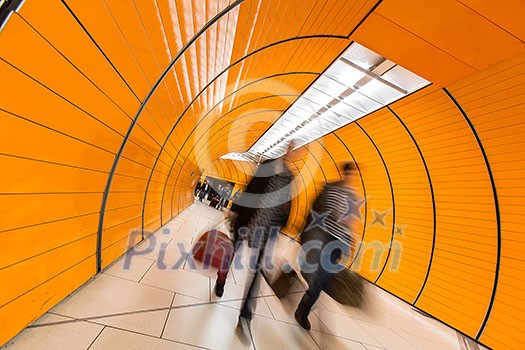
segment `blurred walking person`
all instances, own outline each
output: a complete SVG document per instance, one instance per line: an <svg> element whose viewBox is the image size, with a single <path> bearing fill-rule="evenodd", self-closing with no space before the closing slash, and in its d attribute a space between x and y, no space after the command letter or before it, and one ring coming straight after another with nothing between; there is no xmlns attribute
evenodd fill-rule
<svg viewBox="0 0 525 350"><path fill-rule="evenodd" d="M199 196L199 200L201 203L204 197L208 191L209 189L209 185L207 181L205 180L203 184L201 185L200 190Z"/></svg>
<svg viewBox="0 0 525 350"><path fill-rule="evenodd" d="M245 190L233 204L231 210L235 218L233 224L233 230L235 249L239 247L239 240L247 235L249 246L256 249L255 266L251 266L253 273L247 280L245 294L239 317L239 323L243 318L249 323L255 310L256 299L259 292L260 272L262 262L267 244L272 237L276 237L287 223L291 204L291 184L293 180L293 175L287 164L291 159L290 152L293 146L291 142L284 156L277 159L268 160L261 163L256 173ZM215 289L216 296L221 296L223 292L227 271L219 271Z"/></svg>
<svg viewBox="0 0 525 350"><path fill-rule="evenodd" d="M296 320L304 329L309 330L311 327L308 316L314 304L322 291L333 276L343 268L339 263L343 255L350 256L350 248L352 239L349 231L351 214L358 210L355 205L359 200L350 187L351 181L355 175L357 169L354 162L349 162L342 165L343 179L339 181L327 184L314 203L306 224L306 228L302 234L302 248L306 255L306 263L312 270L303 273L309 283L309 289L305 292L294 314Z"/></svg>

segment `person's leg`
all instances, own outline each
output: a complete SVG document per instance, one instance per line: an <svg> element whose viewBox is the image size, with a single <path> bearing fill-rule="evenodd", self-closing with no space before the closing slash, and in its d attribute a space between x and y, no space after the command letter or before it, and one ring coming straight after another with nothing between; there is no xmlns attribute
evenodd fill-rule
<svg viewBox="0 0 525 350"><path fill-rule="evenodd" d="M242 242L238 240L233 242L233 249L230 254L227 255L223 258L227 259L221 265L218 270L217 274L217 278L214 289L215 295L221 298L224 292L224 288L228 273L230 269L231 264L233 261L234 257L240 246Z"/></svg>
<svg viewBox="0 0 525 350"><path fill-rule="evenodd" d="M311 326L308 320L308 316L313 306L319 297L321 292L329 281L332 275L331 276L332 267L337 264L337 260L340 256L340 252L336 249L327 250L323 249L317 269L313 277L308 289L303 296L294 315L297 322L305 329L309 330ZM329 260L329 266L324 265L325 260Z"/></svg>
<svg viewBox="0 0 525 350"><path fill-rule="evenodd" d="M256 299L258 295L261 276L260 269L264 254L264 249L260 248L256 253L257 257L254 267L250 266L249 268L254 268L254 272L251 279L247 285L245 294L245 298L240 311L240 317L251 319L256 307Z"/></svg>
<svg viewBox="0 0 525 350"><path fill-rule="evenodd" d="M233 257L234 252L233 251L229 253L224 255L221 264L218 269L217 276L217 278L215 286L214 291L217 297L222 297L222 296L224 292L224 288L227 277Z"/></svg>
<svg viewBox="0 0 525 350"><path fill-rule="evenodd" d="M253 276L250 284L248 285L246 295L240 311L240 317L246 318L250 321L256 308L257 296L258 296L261 276L260 272L256 272Z"/></svg>
<svg viewBox="0 0 525 350"><path fill-rule="evenodd" d="M303 296L296 310L294 315L297 322L304 328L308 330L311 328L310 323L308 320L308 316L313 306L319 297L322 290L326 282L328 277L328 273L320 268L313 277L308 289Z"/></svg>

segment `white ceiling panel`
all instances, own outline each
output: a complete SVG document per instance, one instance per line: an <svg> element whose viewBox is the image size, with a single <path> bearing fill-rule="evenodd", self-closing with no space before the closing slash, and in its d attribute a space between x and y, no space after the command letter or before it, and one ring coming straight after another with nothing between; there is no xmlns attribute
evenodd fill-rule
<svg viewBox="0 0 525 350"><path fill-rule="evenodd" d="M284 153L287 145L292 140L296 142L296 147L300 147L337 129L369 114L429 84L426 80L384 58L370 50L354 42L295 102L261 137L246 153L232 153L222 156L221 158L251 161L255 159L261 160L278 157Z"/></svg>

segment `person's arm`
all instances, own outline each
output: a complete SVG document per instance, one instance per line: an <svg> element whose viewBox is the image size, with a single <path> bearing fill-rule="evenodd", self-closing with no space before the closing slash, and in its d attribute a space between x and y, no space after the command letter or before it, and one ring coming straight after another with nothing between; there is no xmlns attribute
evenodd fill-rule
<svg viewBox="0 0 525 350"><path fill-rule="evenodd" d="M280 224L281 228L285 227L288 221L291 208L291 191L290 186L293 179L290 172L287 181L286 186L279 191L286 191L283 197L287 197L283 201L283 203L279 204L279 209L277 210L278 220Z"/></svg>

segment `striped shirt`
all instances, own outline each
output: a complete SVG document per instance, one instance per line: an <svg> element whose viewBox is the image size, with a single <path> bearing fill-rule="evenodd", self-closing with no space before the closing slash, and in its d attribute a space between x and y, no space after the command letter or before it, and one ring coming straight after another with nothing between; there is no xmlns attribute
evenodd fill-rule
<svg viewBox="0 0 525 350"><path fill-rule="evenodd" d="M329 183L325 185L323 212L328 214L325 219L325 223L328 233L351 247L352 239L349 230L350 213L356 208L348 208L348 205L353 205L356 201L356 195L342 182Z"/></svg>

